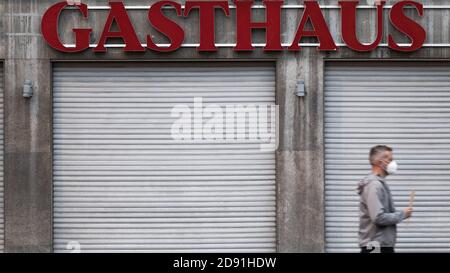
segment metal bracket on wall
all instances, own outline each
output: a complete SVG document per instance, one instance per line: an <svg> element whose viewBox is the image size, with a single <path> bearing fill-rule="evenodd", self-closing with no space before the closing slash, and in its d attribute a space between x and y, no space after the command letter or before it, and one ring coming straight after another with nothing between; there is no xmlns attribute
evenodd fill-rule
<svg viewBox="0 0 450 273"><path fill-rule="evenodd" d="M300 97L304 97L306 93L305 86L305 81L303 80L298 80L297 83L296 96Z"/></svg>
<svg viewBox="0 0 450 273"><path fill-rule="evenodd" d="M33 95L33 88L32 81L30 80L25 80L23 88L23 97L26 98L31 98Z"/></svg>

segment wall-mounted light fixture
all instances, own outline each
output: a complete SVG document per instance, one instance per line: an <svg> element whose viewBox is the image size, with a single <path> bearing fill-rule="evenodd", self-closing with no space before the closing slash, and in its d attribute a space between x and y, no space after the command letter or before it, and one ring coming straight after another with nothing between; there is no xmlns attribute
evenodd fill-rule
<svg viewBox="0 0 450 273"><path fill-rule="evenodd" d="M27 98L31 98L33 95L33 88L32 81L30 80L25 80L23 88L23 97Z"/></svg>
<svg viewBox="0 0 450 273"><path fill-rule="evenodd" d="M296 96L300 97L304 97L306 93L305 88L305 81L303 80L299 80L298 79L297 84Z"/></svg>

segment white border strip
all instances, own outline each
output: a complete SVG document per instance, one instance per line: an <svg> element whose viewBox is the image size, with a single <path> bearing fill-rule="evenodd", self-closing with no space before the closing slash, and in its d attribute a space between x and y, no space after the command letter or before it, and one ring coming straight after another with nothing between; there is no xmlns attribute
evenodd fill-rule
<svg viewBox="0 0 450 273"><path fill-rule="evenodd" d="M450 47L450 43L436 44L426 43L421 47L443 48ZM228 43L215 43L216 47L221 48L232 48L236 46L236 44ZM199 43L186 43L181 45L182 48L194 48L199 47ZM299 43L299 47L317 47L321 44L317 43ZM105 44L105 48L124 48L126 44ZM253 43L252 45L257 48L263 48L267 44L261 43ZM341 47L347 47L346 43L336 43L336 46ZM155 44L159 47L169 47L171 44ZM399 46L406 47L412 45L409 43L400 43ZM64 46L70 48L74 48L76 44L64 44ZM377 46L380 47L388 47L388 43L382 43ZM282 47L287 47L291 46L291 44L282 43ZM97 44L90 44L90 48L94 48L97 47ZM142 44L142 47L146 48L147 44Z"/></svg>
<svg viewBox="0 0 450 273"><path fill-rule="evenodd" d="M450 9L450 5L442 5L438 6L436 5L424 5L423 8L426 9ZM151 6L149 5L145 5L147 6L126 6L124 7L128 10L148 10ZM305 5L284 5L283 4L282 9L303 9ZM108 10L111 8L108 6L89 6L88 4L88 9L91 10ZM319 7L322 9L338 9L342 8L338 5L323 5ZM361 5L356 7L358 8L356 9L375 9L376 7L375 6L367 5ZM252 8L255 9L263 9L266 7L263 5L253 5ZM392 5L386 5L382 8L387 9L388 9L392 8ZM229 8L234 10L237 6L231 6L230 4ZM184 9L186 5L182 5L182 9ZM170 7L164 7L167 8L172 8ZM406 7L409 8L413 8L411 7Z"/></svg>

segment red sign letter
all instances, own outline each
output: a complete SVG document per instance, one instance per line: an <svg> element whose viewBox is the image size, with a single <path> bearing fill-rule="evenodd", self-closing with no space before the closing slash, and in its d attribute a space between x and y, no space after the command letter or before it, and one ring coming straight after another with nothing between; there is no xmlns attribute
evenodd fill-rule
<svg viewBox="0 0 450 273"><path fill-rule="evenodd" d="M186 1L185 5L184 16L188 15L192 8L199 7L200 27L200 45L198 48L199 51L213 51L217 50L215 44L215 18L215 7L220 8L225 11L226 16L229 16L229 8L228 1Z"/></svg>
<svg viewBox="0 0 450 273"><path fill-rule="evenodd" d="M373 50L378 46L382 39L383 35L383 7L386 1L377 2L377 37L375 41L371 44L366 45L359 42L356 33L357 26L356 25L356 8L360 0L355 1L339 1L341 8L342 36L343 40L348 46L350 48L357 51L369 51Z"/></svg>
<svg viewBox="0 0 450 273"><path fill-rule="evenodd" d="M264 48L265 51L277 51L282 50L280 35L281 27L281 7L284 1L282 0L264 0L263 2L266 8L266 22L251 22L251 15L252 13L251 8L254 0L234 0L236 7L236 15L237 19L236 24L236 37L237 43L235 49L237 51L248 51L253 49L252 42L252 29L257 28L261 28L266 30L266 45Z"/></svg>
<svg viewBox="0 0 450 273"><path fill-rule="evenodd" d="M149 11L148 16L150 22L154 28L163 34L168 37L171 42L170 47L159 47L152 41L151 36L147 36L147 48L161 52L168 52L177 50L182 45L184 38L184 31L178 24L167 18L163 14L161 8L166 5L174 6L178 16L182 16L182 9L181 4L171 1L162 1L156 3L152 5Z"/></svg>
<svg viewBox="0 0 450 273"><path fill-rule="evenodd" d="M419 16L423 16L423 5L419 3L412 1L404 1L394 4L390 13L390 20L395 28L403 33L411 39L411 46L404 47L397 45L391 35L388 36L388 46L392 49L400 51L409 52L414 51L420 48L424 43L426 39L426 32L421 25L416 22L408 17L404 14L403 10L405 6L410 5L414 6L418 12Z"/></svg>
<svg viewBox="0 0 450 273"><path fill-rule="evenodd" d="M97 46L94 50L96 52L106 52L105 43L108 38L122 38L125 44L124 51L145 51L145 49L141 44L135 32L132 24L124 6L122 2L109 2L111 8L104 28L99 42ZM120 30L121 31L110 31L111 27L114 22L116 22Z"/></svg>
<svg viewBox="0 0 450 273"><path fill-rule="evenodd" d="M289 48L289 50L299 50L299 46L298 44L303 36L310 37L316 37L319 41L319 50L332 51L338 49L330 33L327 25L320 8L319 4L315 1L304 1L305 9L294 40L292 44ZM304 30L304 28L309 19L310 20L314 30Z"/></svg>
<svg viewBox="0 0 450 273"><path fill-rule="evenodd" d="M41 26L41 30L44 38L49 45L53 48L60 51L65 52L79 52L89 48L89 40L92 29L72 29L75 34L75 47L71 48L64 46L61 42L59 38L58 31L58 27L59 17L64 8L68 6L67 2L60 2L50 7L45 13L42 18ZM76 6L81 12L85 19L88 17L88 9L86 4L81 4Z"/></svg>

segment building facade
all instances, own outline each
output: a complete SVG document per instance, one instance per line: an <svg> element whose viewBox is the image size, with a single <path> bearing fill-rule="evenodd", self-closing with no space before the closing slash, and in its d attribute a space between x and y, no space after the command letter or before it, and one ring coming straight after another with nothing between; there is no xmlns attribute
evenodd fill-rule
<svg viewBox="0 0 450 273"><path fill-rule="evenodd" d="M60 39L67 45L75 44L73 28L92 28L90 49L70 54L53 49L41 34L42 15L59 0L0 0L0 42L2 109L2 197L0 248L6 252L118 251L263 252L357 252L358 210L357 182L369 172L368 153L371 146L378 144L391 145L400 167L400 173L389 180L398 208L407 206L410 190L416 189L414 217L399 226L398 251L450 252L450 46L450 6L438 0L422 0L424 11L421 17L413 7L405 12L425 29L427 36L423 47L410 53L388 48L388 34L399 43L409 43L409 39L389 22L389 12L395 1L387 1L383 9L383 37L377 49L366 52L353 51L342 42L340 7L337 1L318 1L334 41L339 48L334 51L320 51L315 38L302 38L300 50L264 51L265 30L253 30L254 51L234 51L236 20L232 1L229 16L217 10L215 32L217 51L203 52L198 50L200 21L197 9L183 19L169 9L166 15L179 23L185 31L183 45L174 52L125 52L122 39L108 39L107 52L94 52L109 14L108 1L87 0L89 15L85 18L73 8L65 9L59 20ZM173 139L170 131L174 122L173 108L182 104L190 110L195 102L208 106L245 105L278 105L278 144L275 150L261 150L258 141L186 141ZM159 43L168 43L147 21L148 8L155 1L123 0L141 43L149 35ZM281 14L281 40L284 48L292 42L304 8L304 1L284 0ZM361 0L358 7L357 32L359 40L369 43L375 39L377 16L373 0ZM252 9L253 21L264 21L264 5L257 0ZM33 87L32 97L23 97L27 84Z"/></svg>

